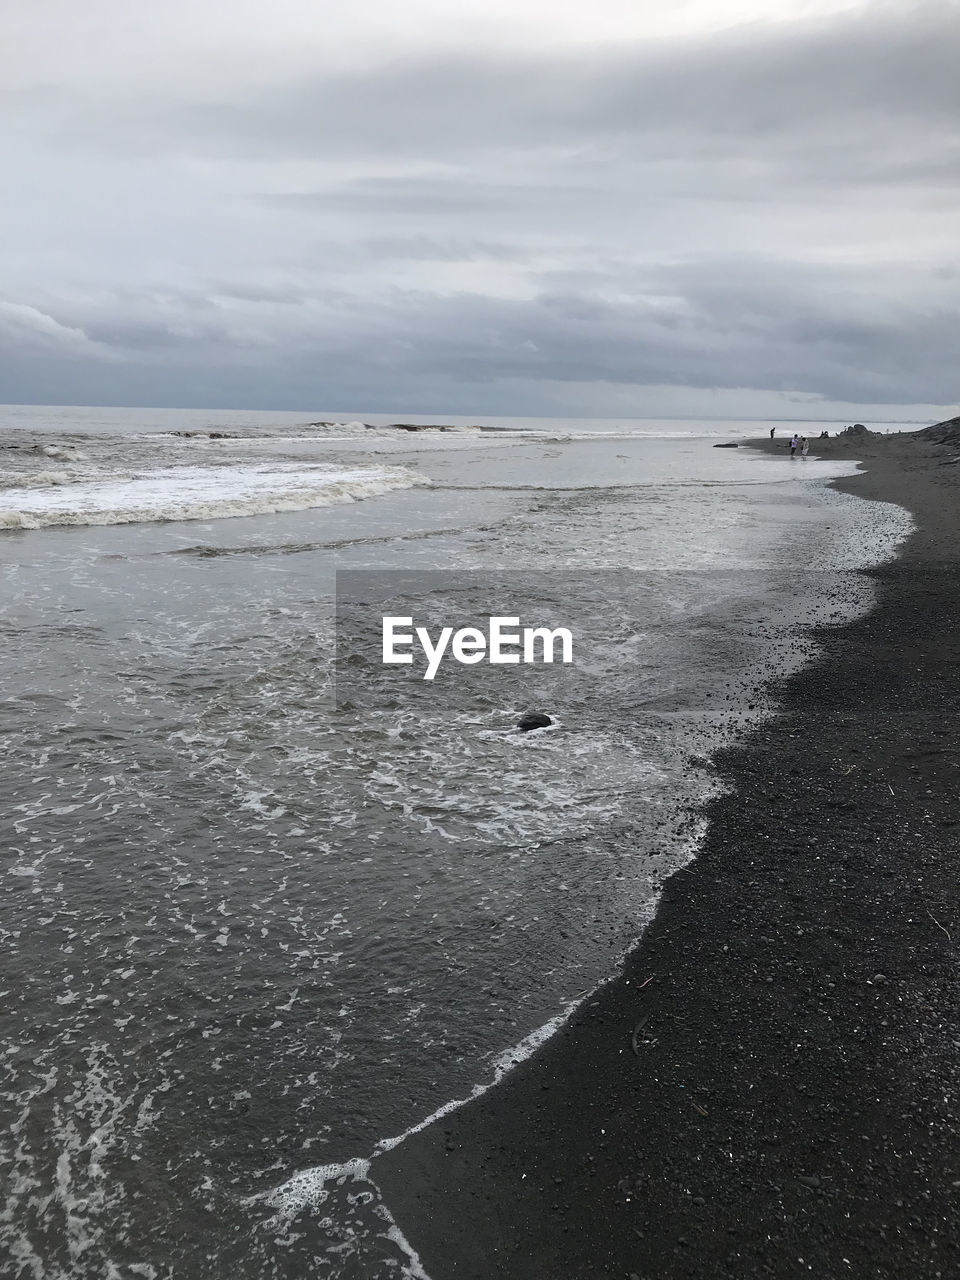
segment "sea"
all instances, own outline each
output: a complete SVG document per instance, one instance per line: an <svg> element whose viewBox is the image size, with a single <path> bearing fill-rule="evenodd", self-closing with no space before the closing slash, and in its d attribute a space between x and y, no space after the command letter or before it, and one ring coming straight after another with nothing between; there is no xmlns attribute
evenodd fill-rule
<svg viewBox="0 0 960 1280"><path fill-rule="evenodd" d="M903 509L842 494L828 485L857 464L714 446L839 429L840 423L438 418L383 415L10 406L0 412L0 1273L11 1280L169 1280L427 1276L377 1183L377 1156L501 1081L617 969L653 915L665 879L696 855L706 803L719 787L711 754L776 707L777 683L816 654L816 627L841 624L872 605L871 568L893 556L912 525ZM528 608L532 622L569 625L585 646L562 671L464 666L401 688L356 643L337 582L349 581L370 604L442 621ZM523 733L517 719L532 708L549 714L549 726Z"/></svg>

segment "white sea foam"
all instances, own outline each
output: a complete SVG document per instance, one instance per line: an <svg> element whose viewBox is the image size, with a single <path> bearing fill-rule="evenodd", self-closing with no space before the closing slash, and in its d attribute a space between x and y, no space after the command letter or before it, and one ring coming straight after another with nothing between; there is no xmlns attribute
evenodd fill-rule
<svg viewBox="0 0 960 1280"><path fill-rule="evenodd" d="M386 1236L398 1247L404 1256L403 1273L407 1280L430 1280L419 1255L400 1229L383 1200L378 1186L371 1176L371 1164L376 1157L392 1150L414 1135L481 1096L500 1082L509 1071L540 1049L592 992L569 1001L560 1012L493 1060L493 1073L486 1082L474 1085L466 1097L451 1100L395 1137L379 1140L370 1156L316 1166L295 1173L284 1183L268 1192L249 1198L248 1204L266 1204L275 1211L265 1225L279 1233L289 1230L296 1216L308 1207L316 1208L328 1200L335 1189L349 1185L362 1184L369 1188L375 1217L387 1224Z"/></svg>
<svg viewBox="0 0 960 1280"><path fill-rule="evenodd" d="M264 1204L275 1211L264 1225L279 1232L289 1229L297 1215L307 1208L319 1206L328 1200L334 1188L343 1186L348 1182L365 1184L373 1194L375 1216L389 1224L387 1236L399 1246L407 1259L403 1272L409 1280L430 1280L416 1251L400 1230L382 1199L379 1187L370 1175L374 1159L395 1149L408 1139L479 1098L496 1086L515 1068L538 1052L569 1020L578 1009L619 975L624 961L639 939L635 937L626 948L614 973L603 978L590 989L565 1002L558 1013L492 1059L492 1072L485 1082L474 1084L466 1096L449 1100L396 1136L379 1139L369 1156L315 1166L299 1171L270 1191L252 1196L245 1202L249 1205ZM700 819L678 853L674 868L678 869L693 859L704 838L707 823ZM644 929L653 917L656 902L650 900L641 912L637 923Z"/></svg>
<svg viewBox="0 0 960 1280"><path fill-rule="evenodd" d="M106 1277L121 1274L110 1257L109 1224L119 1222L124 1212L126 1190L110 1166L111 1156L124 1145L124 1126L135 1101L133 1093L120 1088L118 1065L104 1045L94 1044L86 1051L84 1066L75 1070L72 1079L56 1065L37 1077L38 1081L19 1095L20 1111L8 1128L10 1161L0 1208L0 1251L18 1262L17 1274L37 1280L66 1280L67 1276L91 1275L93 1266ZM38 1194L45 1184L44 1153L38 1149L32 1105L45 1094L53 1100L48 1133L55 1144L57 1157L47 1195ZM51 1221L61 1222L66 1259L58 1264L37 1252L31 1234L32 1225L47 1229ZM150 1110L151 1094L141 1102L137 1124L142 1130L154 1122ZM154 1276L156 1272L148 1263L135 1263L127 1268L133 1275ZM59 1083L67 1083L67 1092L58 1091Z"/></svg>
<svg viewBox="0 0 960 1280"><path fill-rule="evenodd" d="M58 525L101 525L230 517L299 510L355 501L425 482L412 471L399 467L342 467L271 463L259 465L157 468L131 475L116 473L79 479L69 484L49 480L38 488L36 474L17 487L5 489L0 500L0 528L27 529Z"/></svg>
<svg viewBox="0 0 960 1280"><path fill-rule="evenodd" d="M537 1051L569 1018L585 997L580 997L568 1003L560 1013L494 1059L492 1077L484 1083L474 1085L467 1097L451 1100L395 1137L380 1139L371 1156L316 1166L295 1173L286 1182L266 1193L249 1198L248 1204L263 1203L276 1211L265 1225L278 1232L288 1230L299 1213L307 1207L317 1208L328 1200L334 1188L350 1184L365 1184L372 1196L375 1216L388 1225L386 1235L400 1250L406 1258L402 1273L410 1280L431 1280L415 1249L405 1237L382 1199L379 1188L370 1175L373 1159L397 1147L407 1139L479 1097L500 1082L511 1069Z"/></svg>

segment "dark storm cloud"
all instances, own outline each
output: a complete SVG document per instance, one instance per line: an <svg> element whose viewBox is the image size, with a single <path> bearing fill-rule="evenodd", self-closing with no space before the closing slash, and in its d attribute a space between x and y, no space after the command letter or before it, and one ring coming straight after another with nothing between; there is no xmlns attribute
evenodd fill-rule
<svg viewBox="0 0 960 1280"><path fill-rule="evenodd" d="M954 365L960 306L936 286L922 305L876 299L866 270L803 267L774 261L724 259L649 269L642 279L625 267L620 277L621 295L616 301L589 290L545 291L531 299L510 301L468 293L443 298L427 292L395 290L374 310L353 311L305 299L307 315L285 331L280 360L247 334L247 311L238 318L211 307L195 330L170 333L143 325L87 328L89 339L157 360L178 346L177 376L191 378L204 368L273 370L297 385L311 376L325 386L344 387L344 370L362 369L367 389L424 390L456 383L609 383L640 387L651 384L732 389L760 385L782 392L816 391L826 398L852 402L949 402L955 393Z"/></svg>
<svg viewBox="0 0 960 1280"><path fill-rule="evenodd" d="M786 283L792 272L771 262L752 271L743 264L727 263L728 287L688 288L682 295L664 301L635 297L612 301L580 294L545 294L529 302L508 303L476 296L443 300L414 296L397 300L394 327L406 339L402 347L383 349L372 358L376 366L434 379L442 370L471 382L500 377L534 381L607 382L640 386L659 383L696 387L736 388L759 385L783 391L815 390L827 398L854 402L915 401L949 402L956 393L954 366L960 304L923 311L904 304L871 312L869 292L849 272ZM768 288L769 273L781 284L775 293ZM678 282L667 277L660 284L676 290Z"/></svg>

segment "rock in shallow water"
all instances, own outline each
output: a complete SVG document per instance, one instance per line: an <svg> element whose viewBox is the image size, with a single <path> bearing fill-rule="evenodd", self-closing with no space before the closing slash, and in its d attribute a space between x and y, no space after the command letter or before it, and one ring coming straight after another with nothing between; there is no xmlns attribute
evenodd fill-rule
<svg viewBox="0 0 960 1280"><path fill-rule="evenodd" d="M532 730L550 726L553 722L550 716L542 712L536 711L530 711L523 714L518 722L518 728L522 731L527 732Z"/></svg>

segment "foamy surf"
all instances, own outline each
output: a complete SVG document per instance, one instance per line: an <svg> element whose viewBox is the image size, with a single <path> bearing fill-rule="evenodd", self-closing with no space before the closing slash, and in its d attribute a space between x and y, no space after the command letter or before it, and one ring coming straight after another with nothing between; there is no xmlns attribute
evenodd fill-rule
<svg viewBox="0 0 960 1280"><path fill-rule="evenodd" d="M339 1192L345 1192L352 1206L368 1206L367 1234L391 1241L401 1254L401 1272L406 1280L431 1280L414 1246L404 1235L382 1197L380 1188L372 1175L373 1162L452 1113L458 1111L499 1085L508 1074L539 1051L596 993L619 975L627 956L640 939L638 933L623 950L613 972L599 980L590 989L564 1001L557 1013L518 1041L491 1058L489 1078L474 1084L464 1096L450 1099L400 1133L377 1141L369 1155L301 1169L268 1191L247 1198L247 1206L263 1205L274 1212L262 1225L282 1237L292 1232L298 1214L324 1206ZM678 852L676 862L668 875L693 859L702 842L707 823L701 818ZM654 916L656 901L651 899L638 912L637 924L644 930ZM350 1239L356 1241L361 1223L355 1219L349 1226ZM332 1229L336 1214L330 1207L324 1221Z"/></svg>
<svg viewBox="0 0 960 1280"><path fill-rule="evenodd" d="M259 465L157 468L134 475L114 473L97 476L60 474L54 480L49 472L23 478L18 486L1 490L0 529L32 529L53 526L79 526L236 517L306 509L357 501L426 482L414 472L402 467L342 467L271 463Z"/></svg>
<svg viewBox="0 0 960 1280"><path fill-rule="evenodd" d="M449 1101L398 1135L378 1141L370 1156L316 1166L299 1171L282 1184L267 1192L249 1198L248 1205L264 1204L275 1212L263 1225L281 1235L291 1232L296 1216L308 1208L317 1209L326 1204L337 1190L346 1190L353 1205L366 1203L373 1221L367 1223L367 1231L393 1243L402 1255L401 1270L406 1280L431 1280L418 1254L404 1235L383 1200L378 1185L371 1176L372 1161L394 1149L406 1140L479 1097L498 1084L508 1072L534 1053L567 1021L590 993L567 1002L561 1012L533 1031L516 1045L494 1057L491 1079L474 1085L467 1096Z"/></svg>

